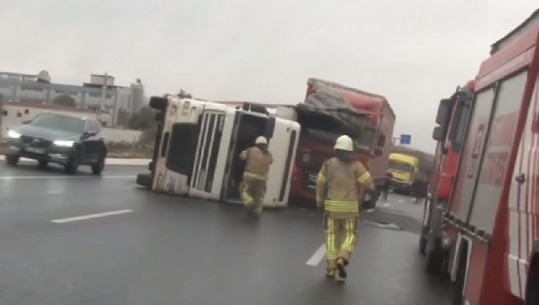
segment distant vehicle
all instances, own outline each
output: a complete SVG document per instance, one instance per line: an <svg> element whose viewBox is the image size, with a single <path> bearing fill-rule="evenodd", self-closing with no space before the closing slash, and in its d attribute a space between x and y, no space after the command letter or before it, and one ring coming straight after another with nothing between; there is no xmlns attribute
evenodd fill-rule
<svg viewBox="0 0 539 305"><path fill-rule="evenodd" d="M393 177L391 181L391 186L395 191L404 193L411 194L413 187L414 182L418 179L419 175L419 159L415 156L399 153L391 153L389 157L389 163L388 170L392 173Z"/></svg>
<svg viewBox="0 0 539 305"><path fill-rule="evenodd" d="M5 155L8 165L17 165L21 157L36 160L41 167L45 167L50 163L55 163L64 166L67 173L76 174L80 165L90 165L93 174L98 175L103 172L107 151L103 138L99 136L101 132L101 125L97 120L90 118L84 118L62 114L48 113L41 113L32 120L25 123L19 127L8 131L8 150Z"/></svg>

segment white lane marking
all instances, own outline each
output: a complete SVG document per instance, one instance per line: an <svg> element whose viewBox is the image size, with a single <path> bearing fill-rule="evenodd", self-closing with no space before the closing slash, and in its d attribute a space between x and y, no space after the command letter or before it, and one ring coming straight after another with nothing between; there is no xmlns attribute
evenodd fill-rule
<svg viewBox="0 0 539 305"><path fill-rule="evenodd" d="M391 206L391 203L389 202L385 203L381 206L386 207Z"/></svg>
<svg viewBox="0 0 539 305"><path fill-rule="evenodd" d="M103 217L117 215L129 213L134 211L127 209L123 210L113 211L95 214L91 214L74 217L72 217L60 219L51 220L51 222L56 223L65 223L77 221L90 219Z"/></svg>
<svg viewBox="0 0 539 305"><path fill-rule="evenodd" d="M325 255L325 244L322 244L314 253L311 257L306 263L306 265L317 267Z"/></svg>
<svg viewBox="0 0 539 305"><path fill-rule="evenodd" d="M100 179L98 178L107 179L121 179L136 178L136 176L134 175L120 175L102 176L98 177L94 176L64 176L58 175L56 176L0 176L0 180L20 180L43 179Z"/></svg>
<svg viewBox="0 0 539 305"><path fill-rule="evenodd" d="M105 164L110 165L148 165L151 160L149 159L138 159L118 158L109 158L105 160ZM23 162L35 162L37 161L31 159L21 158L20 161ZM5 160L5 156L1 155L3 156L0 156L0 160Z"/></svg>
<svg viewBox="0 0 539 305"><path fill-rule="evenodd" d="M401 199L402 200L398 200L398 203L403 203L405 201Z"/></svg>

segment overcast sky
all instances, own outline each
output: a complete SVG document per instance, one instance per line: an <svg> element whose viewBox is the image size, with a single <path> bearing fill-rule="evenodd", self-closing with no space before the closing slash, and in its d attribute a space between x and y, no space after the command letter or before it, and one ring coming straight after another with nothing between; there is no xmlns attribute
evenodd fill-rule
<svg viewBox="0 0 539 305"><path fill-rule="evenodd" d="M297 103L303 101L307 78L312 77L327 79L387 96L397 116L395 134L412 133L412 146L431 151L434 146L431 136L438 100L451 94L457 86L474 77L482 60L488 56L490 44L518 25L538 7L537 0L278 0L267 1L247 0L144 0L33 0L0 0L0 26L3 30L0 51L0 71L34 73L47 68L54 82L76 84L88 81L90 74L107 72L116 77L117 84L127 85L138 77L142 79L148 96L176 92L181 88L200 98L222 100L246 100L267 103Z"/></svg>

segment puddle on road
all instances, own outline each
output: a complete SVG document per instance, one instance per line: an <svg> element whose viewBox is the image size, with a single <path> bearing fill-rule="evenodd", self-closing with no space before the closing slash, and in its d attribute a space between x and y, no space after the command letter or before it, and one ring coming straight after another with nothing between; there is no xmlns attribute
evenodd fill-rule
<svg viewBox="0 0 539 305"><path fill-rule="evenodd" d="M404 230L401 227L394 223L385 222L381 221L372 221L364 220L365 223L381 228L391 230L395 230L400 231Z"/></svg>

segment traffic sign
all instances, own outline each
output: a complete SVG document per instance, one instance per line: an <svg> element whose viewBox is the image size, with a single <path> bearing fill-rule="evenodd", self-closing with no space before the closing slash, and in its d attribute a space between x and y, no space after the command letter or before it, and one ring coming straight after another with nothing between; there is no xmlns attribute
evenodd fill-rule
<svg viewBox="0 0 539 305"><path fill-rule="evenodd" d="M403 145L410 145L411 143L411 135L405 134L401 134L400 139L400 144Z"/></svg>

